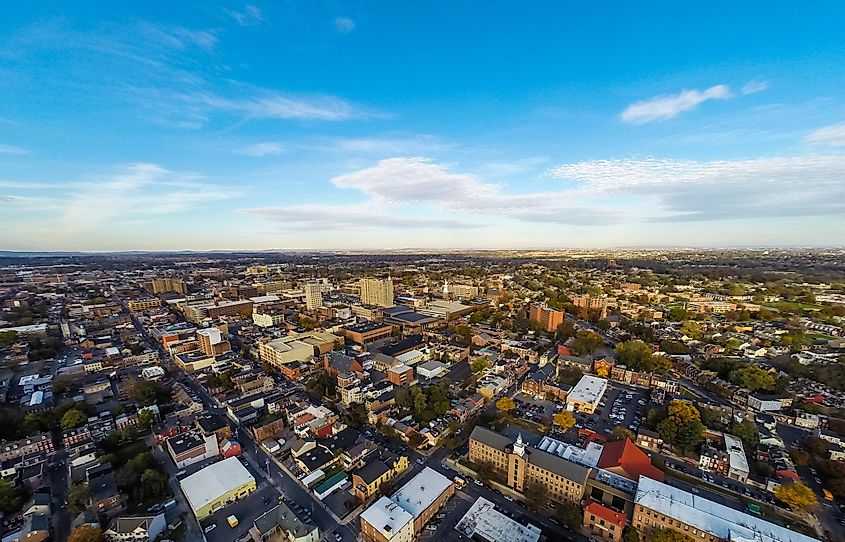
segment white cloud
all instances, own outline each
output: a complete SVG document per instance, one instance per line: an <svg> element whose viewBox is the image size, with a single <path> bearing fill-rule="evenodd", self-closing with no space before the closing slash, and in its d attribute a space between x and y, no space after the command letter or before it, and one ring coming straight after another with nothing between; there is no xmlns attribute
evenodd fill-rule
<svg viewBox="0 0 845 542"><path fill-rule="evenodd" d="M742 87L740 91L742 95L747 95L752 94L766 90L769 86L769 82L767 81L752 80L747 83Z"/></svg>
<svg viewBox="0 0 845 542"><path fill-rule="evenodd" d="M620 116L623 122L634 124L643 124L651 122L665 120L673 118L680 114L694 109L704 102L711 100L723 100L731 97L730 88L726 85L716 85L704 90L684 90L677 94L660 96L647 100L636 102L627 107Z"/></svg>
<svg viewBox="0 0 845 542"><path fill-rule="evenodd" d="M358 117L365 117L371 114L355 107L346 100L332 96L319 95L311 96L292 96L256 88L249 97L225 97L210 93L183 94L178 96L188 113L195 116L202 121L213 111L225 112L253 119L316 120L333 121L340 121Z"/></svg>
<svg viewBox="0 0 845 542"><path fill-rule="evenodd" d="M771 157L746 160L705 162L655 159L633 160L596 160L563 165L550 171L551 176L579 183L572 187L582 197L606 199L616 197L641 197L641 216L662 220L695 220L799 216L844 215L845 205L845 155L809 155L790 157Z"/></svg>
<svg viewBox="0 0 845 542"><path fill-rule="evenodd" d="M845 146L845 123L830 125L816 130L805 137L804 142L812 144L817 144L835 146Z"/></svg>
<svg viewBox="0 0 845 542"><path fill-rule="evenodd" d="M351 229L360 230L368 230L384 228L395 229L464 229L480 227L479 225L459 220L387 214L374 211L370 205L299 205L295 206L253 208L244 210L256 216L278 223L285 229L303 231L339 231Z"/></svg>
<svg viewBox="0 0 845 542"><path fill-rule="evenodd" d="M6 145L0 144L0 154L22 155L29 154L29 150L22 147L10 145Z"/></svg>
<svg viewBox="0 0 845 542"><path fill-rule="evenodd" d="M139 30L149 44L184 51L194 46L207 51L213 50L219 41L214 30L197 30L179 26L173 26L157 24L142 21L138 26Z"/></svg>
<svg viewBox="0 0 845 542"><path fill-rule="evenodd" d="M262 143L254 144L235 151L238 154L255 157L272 156L283 154L286 150L283 144L276 142L264 142Z"/></svg>
<svg viewBox="0 0 845 542"><path fill-rule="evenodd" d="M355 22L351 19L347 17L338 17L333 20L333 25L338 32L343 33L349 33L355 30L356 26Z"/></svg>
<svg viewBox="0 0 845 542"><path fill-rule="evenodd" d="M262 11L257 6L246 4L244 7L243 11L230 10L224 8L225 12L236 21L237 24L243 27L259 24L263 21Z"/></svg>
<svg viewBox="0 0 845 542"><path fill-rule="evenodd" d="M379 161L377 165L351 173L334 177L331 181L336 187L356 189L371 197L374 201L382 203L400 203L462 200L477 197L484 193L494 191L494 186L483 183L471 174L458 174L447 171L445 167L424 158L414 158L392 158Z"/></svg>

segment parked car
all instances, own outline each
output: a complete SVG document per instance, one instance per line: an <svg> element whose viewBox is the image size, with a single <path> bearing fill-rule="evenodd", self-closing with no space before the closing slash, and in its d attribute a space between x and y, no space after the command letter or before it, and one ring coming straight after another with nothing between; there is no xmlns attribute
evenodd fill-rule
<svg viewBox="0 0 845 542"><path fill-rule="evenodd" d="M203 529L204 533L209 533L215 529L216 529L217 525L215 524L211 524L209 525Z"/></svg>

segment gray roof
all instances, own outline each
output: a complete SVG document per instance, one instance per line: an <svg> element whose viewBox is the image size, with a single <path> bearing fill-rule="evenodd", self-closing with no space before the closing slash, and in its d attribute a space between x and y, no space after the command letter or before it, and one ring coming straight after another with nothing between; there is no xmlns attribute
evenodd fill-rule
<svg viewBox="0 0 845 542"><path fill-rule="evenodd" d="M303 523L284 503L279 504L254 520L254 526L263 536L274 531L277 527L286 533L292 533L295 538L301 538L318 528L310 523Z"/></svg>
<svg viewBox="0 0 845 542"><path fill-rule="evenodd" d="M475 440L499 450L504 451L507 446L511 445L514 442L509 438L484 427L476 426L473 430L470 436L470 440Z"/></svg>
<svg viewBox="0 0 845 542"><path fill-rule="evenodd" d="M559 475L569 480L577 482L581 485L585 485L590 469L590 468L578 464L550 453L534 448L529 448L528 462L534 465Z"/></svg>

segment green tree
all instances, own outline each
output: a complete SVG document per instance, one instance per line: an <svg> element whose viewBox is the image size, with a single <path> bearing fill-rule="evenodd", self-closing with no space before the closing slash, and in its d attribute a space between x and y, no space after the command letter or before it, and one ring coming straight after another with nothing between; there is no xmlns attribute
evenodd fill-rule
<svg viewBox="0 0 845 542"><path fill-rule="evenodd" d="M88 506L88 502L91 494L90 489L87 483L79 483L72 485L68 492L67 498L68 510L75 516L82 512Z"/></svg>
<svg viewBox="0 0 845 542"><path fill-rule="evenodd" d="M105 542L104 532L99 528L86 524L84 524L72 530L66 542Z"/></svg>
<svg viewBox="0 0 845 542"><path fill-rule="evenodd" d="M470 363L470 367L473 373L477 373L488 367L489 365L486 359L482 357L477 357Z"/></svg>
<svg viewBox="0 0 845 542"><path fill-rule="evenodd" d="M142 428L146 429L150 428L155 421L156 420L154 412L148 409L145 409L140 411L138 415L139 424Z"/></svg>
<svg viewBox="0 0 845 542"><path fill-rule="evenodd" d="M584 330L579 330L572 342L572 348L575 353L580 356L593 354L598 348L604 345L604 341L601 335L592 331Z"/></svg>
<svg viewBox="0 0 845 542"><path fill-rule="evenodd" d="M693 542L693 539L689 536L674 530L665 528L661 528L653 532L646 538L647 542Z"/></svg>
<svg viewBox="0 0 845 542"><path fill-rule="evenodd" d="M687 320L681 325L680 332L684 335L693 339L698 340L703 336L703 331L700 324L691 320Z"/></svg>
<svg viewBox="0 0 845 542"><path fill-rule="evenodd" d="M688 452L693 450L700 444L703 439L704 426L700 419L700 413L695 407L682 401L675 400L670 403L667 412L667 417L657 424L657 430L664 441L677 447L683 451Z"/></svg>
<svg viewBox="0 0 845 542"><path fill-rule="evenodd" d="M144 503L158 498L169 493L167 477L159 471L154 469L146 469L140 477L140 483L134 490L135 501Z"/></svg>
<svg viewBox="0 0 845 542"><path fill-rule="evenodd" d="M5 331L0 333L0 348L6 347L11 345L17 342L18 337L18 333L15 331Z"/></svg>
<svg viewBox="0 0 845 542"><path fill-rule="evenodd" d="M757 366L751 365L747 365L744 367L736 369L730 373L729 378L731 381L752 391L765 390L770 390L774 387L775 381L771 373Z"/></svg>
<svg viewBox="0 0 845 542"><path fill-rule="evenodd" d="M759 433L756 424L749 420L744 420L740 422L734 423L731 428L731 433L739 438L743 443L744 449L748 452L755 450L759 442Z"/></svg>
<svg viewBox="0 0 845 542"><path fill-rule="evenodd" d="M624 527L622 538L622 542L640 542L640 537L636 529L630 526Z"/></svg>
<svg viewBox="0 0 845 542"><path fill-rule="evenodd" d="M67 430L76 428L86 423L87 417L82 411L74 407L65 412L60 421L60 425L63 430Z"/></svg>
<svg viewBox="0 0 845 542"><path fill-rule="evenodd" d="M780 500L788 505L793 511L802 511L811 506L817 504L817 498L813 490L802 483L793 483L779 486L775 491L775 496Z"/></svg>
<svg viewBox="0 0 845 542"><path fill-rule="evenodd" d="M16 487L9 481L4 479L0 479L0 511L7 515L13 514L19 510L23 503L23 495L20 488Z"/></svg>
<svg viewBox="0 0 845 542"><path fill-rule="evenodd" d="M572 530L576 530L581 526L583 515L583 513L579 507L573 503L569 502L558 502L556 504L555 517L560 524Z"/></svg>

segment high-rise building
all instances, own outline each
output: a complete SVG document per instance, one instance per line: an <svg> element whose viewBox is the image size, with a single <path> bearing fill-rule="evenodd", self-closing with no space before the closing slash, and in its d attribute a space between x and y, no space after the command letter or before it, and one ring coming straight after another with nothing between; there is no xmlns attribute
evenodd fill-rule
<svg viewBox="0 0 845 542"><path fill-rule="evenodd" d="M200 349L206 356L213 356L225 353L231 350L230 343L223 339L221 331L217 328L198 329L196 334Z"/></svg>
<svg viewBox="0 0 845 542"><path fill-rule="evenodd" d="M185 283L180 279L169 277L153 279L151 283L151 288L153 293L156 294L171 292L182 294L187 294L187 289Z"/></svg>
<svg viewBox="0 0 845 542"><path fill-rule="evenodd" d="M554 309L544 305L533 304L530 308L529 316L531 321L539 323L544 330L548 332L554 332L563 323L565 314L564 311Z"/></svg>
<svg viewBox="0 0 845 542"><path fill-rule="evenodd" d="M360 287L361 291L360 298L362 303L366 305L372 305L386 307L394 307L394 292L393 283L391 278L384 279L364 278L360 280Z"/></svg>
<svg viewBox="0 0 845 542"><path fill-rule="evenodd" d="M308 310L313 310L323 306L323 301L322 297L323 287L320 283L307 283L305 287L306 306Z"/></svg>

